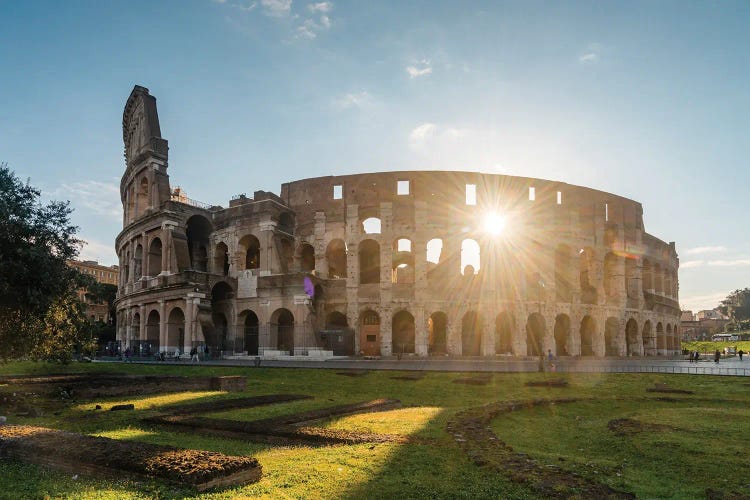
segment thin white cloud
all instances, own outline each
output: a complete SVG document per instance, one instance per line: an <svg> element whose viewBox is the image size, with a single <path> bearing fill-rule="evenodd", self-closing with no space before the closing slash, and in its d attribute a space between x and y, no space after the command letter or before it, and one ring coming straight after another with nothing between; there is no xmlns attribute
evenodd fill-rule
<svg viewBox="0 0 750 500"><path fill-rule="evenodd" d="M244 11L248 11L253 10L257 6L257 2L253 1L245 0L232 1L224 0L212 0L212 2L222 5L226 5Z"/></svg>
<svg viewBox="0 0 750 500"><path fill-rule="evenodd" d="M285 17L289 15L291 11L292 0L260 0L261 5L265 14L274 17Z"/></svg>
<svg viewBox="0 0 750 500"><path fill-rule="evenodd" d="M410 135L410 139L413 144L419 143L423 143L427 139L433 136L437 129L437 125L433 123L426 122L418 126L411 131Z"/></svg>
<svg viewBox="0 0 750 500"><path fill-rule="evenodd" d="M79 255L79 260L93 260L105 265L113 265L118 263L118 260L114 245L114 242L110 243L104 243L88 238L82 237L84 242Z"/></svg>
<svg viewBox="0 0 750 500"><path fill-rule="evenodd" d="M741 258L743 259L722 260L718 260L708 261L707 265L711 266L720 267L739 267L750 266L750 258Z"/></svg>
<svg viewBox="0 0 750 500"><path fill-rule="evenodd" d="M680 262L680 269L687 269L701 267L706 263L702 260L694 260L690 261Z"/></svg>
<svg viewBox="0 0 750 500"><path fill-rule="evenodd" d="M116 184L96 181L84 181L86 182L68 183L64 183L58 188L48 194L51 198L58 199L63 198L71 201L74 208L83 208L97 215L104 216L113 220L122 220L122 208L119 188Z"/></svg>
<svg viewBox="0 0 750 500"><path fill-rule="evenodd" d="M327 13L331 11L333 6L332 2L319 2L317 3L313 3L308 5L309 12L317 13L315 12Z"/></svg>
<svg viewBox="0 0 750 500"><path fill-rule="evenodd" d="M428 122L419 125L412 130L409 135L410 145L417 150L424 150L427 145L430 144L430 149L434 146L456 144L456 139L460 139L468 137L471 133L470 129L451 126L440 125Z"/></svg>
<svg viewBox="0 0 750 500"><path fill-rule="evenodd" d="M330 18L326 15L322 15L320 18L320 24L323 28L328 29L331 27L331 22Z"/></svg>
<svg viewBox="0 0 750 500"><path fill-rule="evenodd" d="M424 76L430 75L432 72L432 68L428 60L424 60L414 65L410 65L405 68L406 71L412 79L417 78Z"/></svg>
<svg viewBox="0 0 750 500"><path fill-rule="evenodd" d="M695 255L709 253L717 253L724 252L728 249L723 246L705 246L701 247L697 247L685 250L685 255Z"/></svg>
<svg viewBox="0 0 750 500"><path fill-rule="evenodd" d="M597 54L593 52L587 52L579 57L579 62L585 64L590 64L595 63L597 62L599 58L598 54Z"/></svg>
<svg viewBox="0 0 750 500"><path fill-rule="evenodd" d="M359 92L347 93L335 98L333 102L334 107L339 110L344 110L352 108L358 108L362 109L373 105L374 101L373 97L366 91L361 91Z"/></svg>

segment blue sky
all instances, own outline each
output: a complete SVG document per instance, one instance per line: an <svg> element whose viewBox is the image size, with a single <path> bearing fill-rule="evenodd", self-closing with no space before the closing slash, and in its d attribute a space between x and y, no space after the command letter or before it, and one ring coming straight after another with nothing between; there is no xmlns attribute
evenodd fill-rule
<svg viewBox="0 0 750 500"><path fill-rule="evenodd" d="M205 0L162 2L0 1L0 160L54 199L71 199L81 236L90 243L81 254L107 264L117 263L112 243L122 224L118 182L124 168L121 123L123 105L134 84L146 85L157 98L163 136L170 141L170 182L183 187L192 199L226 205L232 195L263 189L279 193L280 183L307 177L385 170L436 169L470 170L545 178L598 188L641 201L647 231L666 241L676 241L681 260L680 291L682 306L697 309L712 307L731 290L750 285L750 203L747 199L750 114L750 7L749 2L366 2L275 0Z"/></svg>

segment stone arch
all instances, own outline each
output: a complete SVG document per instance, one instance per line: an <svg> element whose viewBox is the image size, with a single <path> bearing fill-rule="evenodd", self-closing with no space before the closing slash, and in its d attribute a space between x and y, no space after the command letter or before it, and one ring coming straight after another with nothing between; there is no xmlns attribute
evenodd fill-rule
<svg viewBox="0 0 750 500"><path fill-rule="evenodd" d="M663 355L666 348L666 342L663 325L659 321L656 326L656 337L657 351L657 355Z"/></svg>
<svg viewBox="0 0 750 500"><path fill-rule="evenodd" d="M380 246L377 241L370 239L366 239L359 243L359 249L360 284L372 284L380 282Z"/></svg>
<svg viewBox="0 0 750 500"><path fill-rule="evenodd" d="M441 255L442 257L443 240L439 238L433 238L427 242L426 247L426 259L428 263L428 271L431 264L436 265L440 263Z"/></svg>
<svg viewBox="0 0 750 500"><path fill-rule="evenodd" d="M635 356L640 355L642 350L641 345L639 341L638 330L638 326L637 321L633 318L631 318L627 321L625 330L626 334L627 352L627 356Z"/></svg>
<svg viewBox="0 0 750 500"><path fill-rule="evenodd" d="M166 348L171 350L178 348L182 351L185 345L185 335L184 331L185 325L185 316L183 310L179 307L173 307L169 314L167 324L167 331Z"/></svg>
<svg viewBox="0 0 750 500"><path fill-rule="evenodd" d="M363 234L381 234L381 219L377 217L369 217L361 221Z"/></svg>
<svg viewBox="0 0 750 500"><path fill-rule="evenodd" d="M213 272L223 276L227 276L229 272L229 253L227 244L223 242L219 242L215 247L214 254L214 259Z"/></svg>
<svg viewBox="0 0 750 500"><path fill-rule="evenodd" d="M619 348L620 344L619 340L619 319L612 317L607 317L605 324L605 356L618 356L620 352Z"/></svg>
<svg viewBox="0 0 750 500"><path fill-rule="evenodd" d="M447 354L447 324L448 320L447 316L444 312L438 311L431 314L428 320L428 332L429 336L428 343L428 354Z"/></svg>
<svg viewBox="0 0 750 500"><path fill-rule="evenodd" d="M596 322L591 316L585 315L582 319L580 327L581 349L581 356L595 356L594 345L596 333Z"/></svg>
<svg viewBox="0 0 750 500"><path fill-rule="evenodd" d="M368 309L361 312L359 320L360 326L360 350L363 355L370 356L380 356L380 318L377 312Z"/></svg>
<svg viewBox="0 0 750 500"><path fill-rule="evenodd" d="M129 340L133 342L131 346L133 350L137 350L139 347L142 340L146 340L141 335L145 333L140 331L140 326L141 318L139 312L135 312L132 317L131 328L131 337Z"/></svg>
<svg viewBox="0 0 750 500"><path fill-rule="evenodd" d="M147 345L146 349L151 352L160 352L160 317L159 313L155 308L148 313L145 328L145 335L143 338Z"/></svg>
<svg viewBox="0 0 750 500"><path fill-rule="evenodd" d="M631 308L637 308L637 300L641 292L641 287L639 281L637 261L635 257L629 256L625 258L625 267L626 291L628 302L627 306Z"/></svg>
<svg viewBox="0 0 750 500"><path fill-rule="evenodd" d="M652 356L656 355L656 343L654 334L652 330L651 320L645 320L642 331L642 340L644 352L644 356Z"/></svg>
<svg viewBox="0 0 750 500"><path fill-rule="evenodd" d="M511 354L513 349L512 343L513 327L515 321L511 313L504 311L497 315L495 322L495 354Z"/></svg>
<svg viewBox="0 0 750 500"><path fill-rule="evenodd" d="M569 246L560 243L556 248L555 253L555 288L556 300L559 302L572 302L572 288L570 276L571 274L571 250Z"/></svg>
<svg viewBox="0 0 750 500"><path fill-rule="evenodd" d="M260 269L260 243L257 237L251 234L247 234L239 240L238 245L241 251L241 261L243 265L244 270Z"/></svg>
<svg viewBox="0 0 750 500"><path fill-rule="evenodd" d="M328 269L328 278L330 279L347 278L347 251L345 242L341 239L333 239L328 244L326 250L326 258Z"/></svg>
<svg viewBox="0 0 750 500"><path fill-rule="evenodd" d="M470 266L473 271L473 274L478 274L481 267L481 249L479 244L476 240L469 238L462 240L461 247L461 267L460 271L463 276Z"/></svg>
<svg viewBox="0 0 750 500"><path fill-rule="evenodd" d="M246 310L241 313L239 317L243 317L243 348L239 351L245 351L249 355L259 355L259 319L256 313L251 310Z"/></svg>
<svg viewBox="0 0 750 500"><path fill-rule="evenodd" d="M413 354L415 351L415 321L412 314L405 310L402 310L393 315L392 322L392 332L393 352L399 354Z"/></svg>
<svg viewBox="0 0 750 500"><path fill-rule="evenodd" d="M569 316L565 314L559 314L556 318L554 328L555 352L555 356L567 356L571 355L572 349L571 329Z"/></svg>
<svg viewBox="0 0 750 500"><path fill-rule="evenodd" d="M481 353L481 344L483 332L483 327L481 317L477 311L467 311L462 318L462 356L479 356Z"/></svg>
<svg viewBox="0 0 750 500"><path fill-rule="evenodd" d="M307 243L303 243L299 245L298 250L300 265L300 271L310 273L315 271L315 251L313 246Z"/></svg>
<svg viewBox="0 0 750 500"><path fill-rule="evenodd" d="M293 355L294 349L294 340L295 320L293 314L287 308L278 308L271 316L271 335L276 341L276 349L280 351L286 351Z"/></svg>
<svg viewBox="0 0 750 500"><path fill-rule="evenodd" d="M154 238L149 245L148 260L148 272L150 276L156 276L162 273L162 243L160 238Z"/></svg>
<svg viewBox="0 0 750 500"><path fill-rule="evenodd" d="M232 300L234 297L234 291L230 285L224 281L219 281L213 287L211 291L211 315L214 327L214 332L208 332L204 331L204 334L208 333L206 342L213 347L213 352L217 353L228 349L229 339L229 320L233 317L232 310Z"/></svg>
<svg viewBox="0 0 750 500"><path fill-rule="evenodd" d="M594 261L594 251L590 248L586 247L579 250L579 284L581 292L581 302L585 304L597 304L597 290L594 284L593 277L595 276Z"/></svg>
<svg viewBox="0 0 750 500"><path fill-rule="evenodd" d="M143 275L143 246L139 243L136 247L134 254L134 278L136 281L141 279Z"/></svg>
<svg viewBox="0 0 750 500"><path fill-rule="evenodd" d="M665 339L666 349L669 351L673 350L673 346L672 325L668 323L666 325L666 334Z"/></svg>
<svg viewBox="0 0 750 500"><path fill-rule="evenodd" d="M190 267L194 270L204 272L208 272L208 259L209 237L213 230L211 223L205 217L198 215L194 215L188 219L187 224L186 234L188 241L188 247L190 262Z"/></svg>
<svg viewBox="0 0 750 500"><path fill-rule="evenodd" d="M393 242L392 255L392 263L391 267L392 273L392 283L405 284L413 284L415 279L415 260L411 240L407 238L398 238Z"/></svg>
<svg viewBox="0 0 750 500"><path fill-rule="evenodd" d="M545 321L542 315L538 313L533 313L528 316L526 327L526 334L527 356L539 356L543 354L544 340L546 333L546 326Z"/></svg>

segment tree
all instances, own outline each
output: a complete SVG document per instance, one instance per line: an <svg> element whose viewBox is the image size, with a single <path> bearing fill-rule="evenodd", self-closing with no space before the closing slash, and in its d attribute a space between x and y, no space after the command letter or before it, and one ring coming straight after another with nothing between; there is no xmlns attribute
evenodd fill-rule
<svg viewBox="0 0 750 500"><path fill-rule="evenodd" d="M67 260L77 257L80 241L76 237L77 228L68 220L72 211L68 202L51 202L43 205L39 199L40 191L20 181L6 165L0 165L0 358L4 359L28 356L37 357L44 351L41 344L51 340L57 348L68 350L73 346L60 344L62 338L78 339L83 332L76 317L79 312L74 305L75 291L90 284L82 273L67 265ZM65 329L68 336L59 335Z"/></svg>
<svg viewBox="0 0 750 500"><path fill-rule="evenodd" d="M728 295L725 299L721 301L719 308L722 313L731 317L736 325L739 327L750 319L750 288L746 288L741 290L736 290Z"/></svg>

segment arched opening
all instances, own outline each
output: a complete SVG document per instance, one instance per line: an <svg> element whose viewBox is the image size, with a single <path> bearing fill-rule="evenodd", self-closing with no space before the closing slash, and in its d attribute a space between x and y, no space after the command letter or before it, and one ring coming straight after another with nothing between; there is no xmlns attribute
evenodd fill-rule
<svg viewBox="0 0 750 500"><path fill-rule="evenodd" d="M570 318L565 314L561 314L556 317L554 328L555 352L556 356L570 356L572 347L571 337Z"/></svg>
<svg viewBox="0 0 750 500"><path fill-rule="evenodd" d="M188 248L191 268L196 271L207 272L208 266L207 250L209 247L209 237L212 231L212 227L209 221L204 217L196 215L188 218L186 234L188 241Z"/></svg>
<svg viewBox="0 0 750 500"><path fill-rule="evenodd" d="M480 315L474 311L470 311L465 313L462 319L462 356L479 356L481 353L481 345L483 330Z"/></svg>
<svg viewBox="0 0 750 500"><path fill-rule="evenodd" d="M442 312L436 312L430 315L428 322L428 332L429 336L428 343L429 345L428 350L429 354L433 354L438 355L447 353L447 315Z"/></svg>
<svg viewBox="0 0 750 500"><path fill-rule="evenodd" d="M280 214L278 222L278 230L286 233L292 235L294 234L294 217L292 213L288 212L284 212Z"/></svg>
<svg viewBox="0 0 750 500"><path fill-rule="evenodd" d="M605 356L616 356L620 355L619 343L619 322L616 318L610 317L605 321Z"/></svg>
<svg viewBox="0 0 750 500"><path fill-rule="evenodd" d="M380 282L380 245L374 240L368 239L361 242L359 246L359 257L360 279L360 284L375 284Z"/></svg>
<svg viewBox="0 0 750 500"><path fill-rule="evenodd" d="M370 310L366 310L361 314L360 321L360 349L363 355L368 356L376 356L380 355L380 319L378 314L374 311Z"/></svg>
<svg viewBox="0 0 750 500"><path fill-rule="evenodd" d="M184 314L181 308L175 306L171 311L168 317L167 330L167 344L166 349L169 350L180 349L180 351L184 351L185 341L185 336L184 332L185 320Z"/></svg>
<svg viewBox="0 0 750 500"><path fill-rule="evenodd" d="M414 317L407 311L398 311L393 317L392 322L392 331L393 351L397 354L413 354L415 351L415 324Z"/></svg>
<svg viewBox="0 0 750 500"><path fill-rule="evenodd" d="M475 275L479 273L481 263L480 246L477 241L470 239L466 239L462 241L461 248L461 268L460 270L462 275L467 275L466 271L472 271Z"/></svg>
<svg viewBox="0 0 750 500"><path fill-rule="evenodd" d="M430 266L430 264L438 265L440 261L442 251L443 243L442 239L434 238L427 242L426 249L426 259L428 263L428 270L435 266Z"/></svg>
<svg viewBox="0 0 750 500"><path fill-rule="evenodd" d="M370 217L362 220L362 229L364 234L381 234L381 220L376 217Z"/></svg>
<svg viewBox="0 0 750 500"><path fill-rule="evenodd" d="M271 333L276 337L276 342L277 350L282 351L286 351L293 355L294 351L294 316L289 310L282 308L275 311L271 317Z"/></svg>
<svg viewBox="0 0 750 500"><path fill-rule="evenodd" d="M644 324L642 332L642 340L644 348L644 356L652 356L656 355L656 342L654 334L652 328L651 322L647 320Z"/></svg>
<svg viewBox="0 0 750 500"><path fill-rule="evenodd" d="M641 349L639 341L638 332L638 327L637 323L635 319L631 318L626 324L626 331L627 353L628 356L637 356L641 354Z"/></svg>
<svg viewBox="0 0 750 500"><path fill-rule="evenodd" d="M212 317L214 328L213 332L204 330L207 344L211 347L213 352L217 354L228 349L229 334L229 330L227 318L232 316L232 300L234 297L234 292L230 285L225 282L221 281L214 285L211 292L211 305Z"/></svg>
<svg viewBox="0 0 750 500"><path fill-rule="evenodd" d="M260 269L260 244L258 238L253 235L249 234L241 238L238 243L242 253L242 260L245 270Z"/></svg>
<svg viewBox="0 0 750 500"><path fill-rule="evenodd" d="M302 272L312 273L315 269L315 251L312 245L305 243L299 246L300 264L300 268Z"/></svg>
<svg viewBox="0 0 750 500"><path fill-rule="evenodd" d="M606 254L604 261L604 288L606 296L608 302L615 302L619 297L618 281L617 277L618 273L618 258L612 253L610 252Z"/></svg>
<svg viewBox="0 0 750 500"><path fill-rule="evenodd" d="M591 316L585 315L582 320L580 326L581 348L581 356L594 356L594 340L596 332L596 324Z"/></svg>
<svg viewBox="0 0 750 500"><path fill-rule="evenodd" d="M546 326L545 321L542 315L538 313L533 313L528 316L526 327L527 356L539 356L543 354L544 338L546 331Z"/></svg>
<svg viewBox="0 0 750 500"><path fill-rule="evenodd" d="M150 206L149 193L149 183L147 178L143 177L140 182L139 186L138 197L138 216L144 215Z"/></svg>
<svg viewBox="0 0 750 500"><path fill-rule="evenodd" d="M220 275L227 276L229 272L229 255L228 248L226 244L221 242L216 245L214 255L214 261L213 272Z"/></svg>
<svg viewBox="0 0 750 500"><path fill-rule="evenodd" d="M566 245L558 245L555 252L555 288L556 300L559 302L572 302L572 287L570 277L572 269L571 268L570 248Z"/></svg>
<svg viewBox="0 0 750 500"><path fill-rule="evenodd" d="M139 244L138 244L135 251L134 256L134 278L136 281L141 279L143 271L143 247Z"/></svg>
<svg viewBox="0 0 750 500"><path fill-rule="evenodd" d="M132 321L130 331L129 333L130 337L127 342L128 346L129 344L136 355L141 354L142 348L142 341L140 327L140 313L135 313L132 317ZM149 354L144 354L142 355L151 355Z"/></svg>
<svg viewBox="0 0 750 500"><path fill-rule="evenodd" d="M663 326L661 322L658 322L656 328L657 353L657 355L662 355L666 349L666 340Z"/></svg>
<svg viewBox="0 0 750 500"><path fill-rule="evenodd" d="M581 293L581 302L585 304L597 304L597 289L593 284L592 277L595 276L593 252L590 248L584 248L579 251L579 282Z"/></svg>
<svg viewBox="0 0 750 500"><path fill-rule="evenodd" d="M342 239L335 239L330 241L326 249L326 258L328 269L328 278L331 279L347 278L347 251L345 243Z"/></svg>
<svg viewBox="0 0 750 500"><path fill-rule="evenodd" d="M652 292L654 288L653 281L653 272L651 264L649 260L644 259L642 265L642 292Z"/></svg>
<svg viewBox="0 0 750 500"><path fill-rule="evenodd" d="M410 240L405 238L401 238L394 241L392 250L392 283L403 284L413 284L415 279L414 272L414 255L412 251L412 244Z"/></svg>
<svg viewBox="0 0 750 500"><path fill-rule="evenodd" d="M214 336L213 341L208 342L213 345L209 352L213 352L217 356L227 349L228 335L228 323L225 314L221 312L212 312L212 319L214 326Z"/></svg>
<svg viewBox="0 0 750 500"><path fill-rule="evenodd" d="M162 271L162 243L159 238L155 238L151 243L149 248L148 267L148 271L150 276L155 276L159 275Z"/></svg>
<svg viewBox="0 0 750 500"><path fill-rule="evenodd" d="M249 310L244 313L243 332L243 338L244 348L239 351L246 351L248 355L257 355L259 352L259 319L255 312Z"/></svg>
<svg viewBox="0 0 750 500"><path fill-rule="evenodd" d="M673 348L672 325L668 323L666 326L666 349L670 352Z"/></svg>
<svg viewBox="0 0 750 500"><path fill-rule="evenodd" d="M504 311L497 315L495 322L495 354L512 354L512 335L514 319L509 312Z"/></svg>
<svg viewBox="0 0 750 500"><path fill-rule="evenodd" d="M153 310L148 314L145 327L146 331L145 339L146 349L149 353L154 352L160 352L160 316L157 310Z"/></svg>

